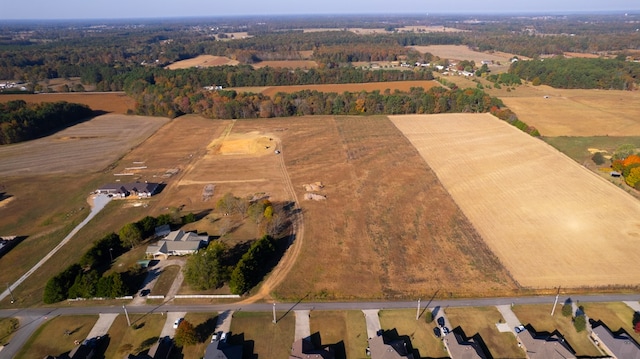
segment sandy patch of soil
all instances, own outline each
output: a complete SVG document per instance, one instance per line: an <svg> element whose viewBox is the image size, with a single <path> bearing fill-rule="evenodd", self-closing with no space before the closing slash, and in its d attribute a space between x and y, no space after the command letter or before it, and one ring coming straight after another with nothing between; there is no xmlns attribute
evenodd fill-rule
<svg viewBox="0 0 640 359"><path fill-rule="evenodd" d="M172 70L177 69L184 69L194 67L211 67L216 66L229 65L234 66L239 64L239 62L226 57L209 55L201 55L194 58L179 61L169 65L165 67Z"/></svg>

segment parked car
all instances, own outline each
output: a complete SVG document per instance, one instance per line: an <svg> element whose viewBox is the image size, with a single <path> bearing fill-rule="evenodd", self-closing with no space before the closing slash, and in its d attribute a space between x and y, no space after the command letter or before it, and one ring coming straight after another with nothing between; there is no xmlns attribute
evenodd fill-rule
<svg viewBox="0 0 640 359"><path fill-rule="evenodd" d="M439 327L434 327L433 331L435 336L438 338L442 337L441 336L441 331Z"/></svg>
<svg viewBox="0 0 640 359"><path fill-rule="evenodd" d="M514 328L516 333L519 333L524 331L525 329L526 328L522 325L520 325Z"/></svg>
<svg viewBox="0 0 640 359"><path fill-rule="evenodd" d="M179 318L174 322L173 327L175 329L177 329L182 321L185 319L183 318Z"/></svg>
<svg viewBox="0 0 640 359"><path fill-rule="evenodd" d="M445 323L445 321L444 317L438 317L437 319L437 323L440 327L444 327Z"/></svg>
<svg viewBox="0 0 640 359"><path fill-rule="evenodd" d="M450 329L449 331L448 326L447 328L446 326L442 328L443 335L446 335L450 333Z"/></svg>

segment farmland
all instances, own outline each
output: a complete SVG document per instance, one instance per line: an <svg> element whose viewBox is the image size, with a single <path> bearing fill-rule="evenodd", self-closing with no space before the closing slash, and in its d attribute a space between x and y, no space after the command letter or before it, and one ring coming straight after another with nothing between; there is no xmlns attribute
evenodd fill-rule
<svg viewBox="0 0 640 359"><path fill-rule="evenodd" d="M364 92L378 91L383 92L388 89L392 92L397 90L400 91L408 91L413 87L422 87L426 90L436 86L440 86L436 81L394 81L392 82L359 83L339 84L309 85L289 86L277 86L262 88L259 89L262 94L272 97L278 92L291 93L306 90L322 92L333 92L337 93L350 92L356 92L366 91ZM236 90L241 91L241 87Z"/></svg>
<svg viewBox="0 0 640 359"><path fill-rule="evenodd" d="M630 273L640 256L627 249L638 241L640 205L634 198L557 152L549 146L488 115L453 114L429 116L394 116L393 121L411 141L435 172L440 180L485 241L518 283L526 287L549 288L559 285L572 288L617 285L637 285L638 273ZM595 262L607 265L596 266Z"/></svg>
<svg viewBox="0 0 640 359"><path fill-rule="evenodd" d="M229 65L233 66L238 64L239 62L226 57L209 55L201 55L196 57L189 59L178 61L167 66L166 68L172 70L179 69L183 69L193 67L209 67L216 66Z"/></svg>

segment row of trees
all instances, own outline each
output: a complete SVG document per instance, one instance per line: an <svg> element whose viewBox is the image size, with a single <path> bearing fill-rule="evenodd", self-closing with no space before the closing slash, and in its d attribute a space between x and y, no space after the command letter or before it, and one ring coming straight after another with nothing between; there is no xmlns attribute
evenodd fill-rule
<svg viewBox="0 0 640 359"><path fill-rule="evenodd" d="M640 64L619 59L597 59L575 58L569 59L562 57L557 57L540 61L517 61L511 65L509 73L529 81L534 85L544 84L557 88L605 89L630 90L637 88L637 82L640 77Z"/></svg>
<svg viewBox="0 0 640 359"><path fill-rule="evenodd" d="M29 104L22 100L16 100L5 103L0 103L0 145L20 142L40 137L88 118L94 113L88 106L80 104L68 103L63 101L51 103L46 103Z"/></svg>
<svg viewBox="0 0 640 359"><path fill-rule="evenodd" d="M625 180L626 184L635 189L640 190L640 155L633 153L623 158L612 158L612 168L617 171L622 175Z"/></svg>
<svg viewBox="0 0 640 359"><path fill-rule="evenodd" d="M258 240L253 242L239 260L233 263L238 251L243 249L243 244L236 248L228 249L224 243L217 241L210 243L206 249L201 250L188 259L184 269L186 282L195 289L204 290L221 287L227 282L232 294L244 294L261 281L275 263L276 245L275 240L267 234Z"/></svg>

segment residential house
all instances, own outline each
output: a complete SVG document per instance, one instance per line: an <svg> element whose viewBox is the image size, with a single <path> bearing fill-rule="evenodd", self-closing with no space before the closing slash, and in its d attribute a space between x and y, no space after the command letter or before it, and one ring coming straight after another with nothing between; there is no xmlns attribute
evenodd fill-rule
<svg viewBox="0 0 640 359"><path fill-rule="evenodd" d="M467 338L462 329L458 327L449 334L444 337L443 341L452 359L487 359L487 356L478 340L473 338Z"/></svg>
<svg viewBox="0 0 640 359"><path fill-rule="evenodd" d="M599 321L592 324L591 338L597 346L613 358L622 359L640 359L640 347L634 339L623 330L621 330L614 334L608 327Z"/></svg>
<svg viewBox="0 0 640 359"><path fill-rule="evenodd" d="M170 256L181 256L195 253L201 248L207 245L209 241L208 235L199 235L195 233L180 230L176 231L172 231L162 239L153 244L148 246L146 252L147 257L160 258L166 259Z"/></svg>
<svg viewBox="0 0 640 359"><path fill-rule="evenodd" d="M519 344L525 352L528 359L561 359L576 358L575 354L563 338L560 337L559 333L555 333L550 335L539 336L532 328L528 327L517 334Z"/></svg>
<svg viewBox="0 0 640 359"><path fill-rule="evenodd" d="M231 345L225 340L216 334L212 339L210 343L205 350L204 359L241 359L243 356L243 349L242 345Z"/></svg>
<svg viewBox="0 0 640 359"><path fill-rule="evenodd" d="M334 350L332 346L317 346L312 342L311 337L301 339L297 340L293 343L289 359L335 359L335 354Z"/></svg>
<svg viewBox="0 0 640 359"><path fill-rule="evenodd" d="M413 353L410 353L406 343L403 339L391 340L388 339L382 334L369 339L369 351L372 359L414 359Z"/></svg>
<svg viewBox="0 0 640 359"><path fill-rule="evenodd" d="M96 194L106 194L113 197L124 198L130 196L136 196L139 198L147 198L156 194L161 184L146 182L143 183L139 182L134 183L112 183L104 185L96 190Z"/></svg>

